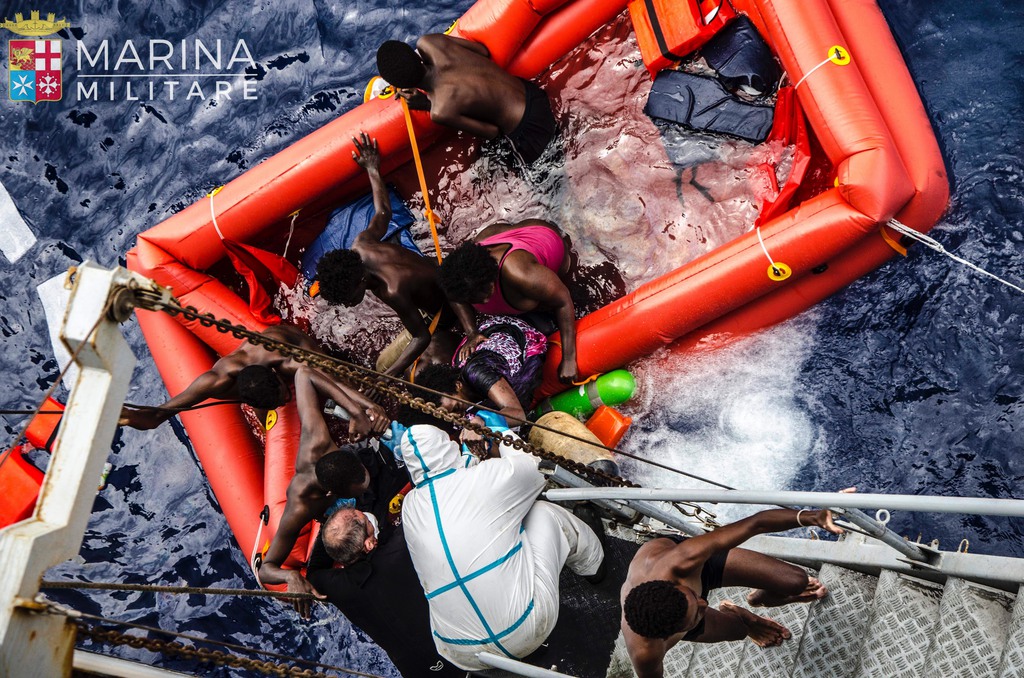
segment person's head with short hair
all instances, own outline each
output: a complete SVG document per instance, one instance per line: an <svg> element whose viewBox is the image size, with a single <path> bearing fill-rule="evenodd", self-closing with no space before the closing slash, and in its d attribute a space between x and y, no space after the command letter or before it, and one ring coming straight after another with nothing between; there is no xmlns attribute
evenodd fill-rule
<svg viewBox="0 0 1024 678"><path fill-rule="evenodd" d="M471 242L465 242L443 260L438 270L438 283L449 300L454 302L469 303L481 303L487 300L493 293L500 271L499 265L491 255L487 247Z"/></svg>
<svg viewBox="0 0 1024 678"><path fill-rule="evenodd" d="M404 42L393 40L388 40L381 44L377 51L376 60L379 74L387 83L397 88L416 88L420 86L426 74L426 68L421 58L414 48Z"/></svg>
<svg viewBox="0 0 1024 678"><path fill-rule="evenodd" d="M341 566L349 565L359 560L377 547L377 537L375 529L363 512L356 509L341 509L330 516L321 527L321 535L325 549L330 557Z"/></svg>
<svg viewBox="0 0 1024 678"><path fill-rule="evenodd" d="M359 304L363 299L367 286L366 271L360 255L352 250L338 249L327 252L318 262L316 275L319 286L319 295L330 304L338 304L349 307Z"/></svg>
<svg viewBox="0 0 1024 678"><path fill-rule="evenodd" d="M634 633L649 638L666 639L687 629L687 623L690 617L689 602L686 595L672 582L664 580L655 580L642 583L634 587L627 595L623 604L623 611L626 622Z"/></svg>
<svg viewBox="0 0 1024 678"><path fill-rule="evenodd" d="M342 498L356 498L361 496L369 489L370 479L369 472L362 463L357 453L351 449L340 449L324 454L315 464L315 475L319 483L323 488L334 496Z"/></svg>
<svg viewBox="0 0 1024 678"><path fill-rule="evenodd" d="M461 411L466 407L444 396L424 389L430 389L446 395L458 396L461 383L458 369L443 363L433 363L417 371L414 383L410 390L414 396L420 397L426 402L441 406L452 411ZM453 429L450 424L408 405L401 405L395 419L407 427L419 424L427 424L435 426L451 433ZM422 385L423 389L415 388Z"/></svg>
<svg viewBox="0 0 1024 678"><path fill-rule="evenodd" d="M286 403L290 398L290 389L274 369L261 365L249 365L240 370L236 376L236 391L241 401L257 409L274 409Z"/></svg>

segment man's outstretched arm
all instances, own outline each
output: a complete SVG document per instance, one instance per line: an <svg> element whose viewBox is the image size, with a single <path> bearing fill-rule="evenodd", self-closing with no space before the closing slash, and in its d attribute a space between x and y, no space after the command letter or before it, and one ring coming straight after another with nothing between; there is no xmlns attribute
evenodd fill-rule
<svg viewBox="0 0 1024 678"><path fill-rule="evenodd" d="M295 488L297 476L288 487L288 501L280 522L269 549L259 569L259 579L262 584L286 584L288 593L309 593L320 599L326 598L311 585L299 571L282 568L281 564L287 559L302 529L314 516L299 500ZM304 620L310 616L311 599L300 599L290 603Z"/></svg>
<svg viewBox="0 0 1024 678"><path fill-rule="evenodd" d="M539 309L553 312L561 340L562 355L559 371L559 379L564 383L572 383L578 379L578 371L576 355L576 322L574 305L567 287L557 274L534 260L530 264L517 261L510 267L507 263L503 272L519 290L522 296L533 301Z"/></svg>
<svg viewBox="0 0 1024 678"><path fill-rule="evenodd" d="M352 155L357 164L366 170L369 178L374 202L375 213L371 219L369 226L355 238L355 242L360 243L379 242L386 234L388 226L392 217L392 210L387 190L380 173L380 156L377 140L364 132L360 132L360 137L351 139L356 147Z"/></svg>
<svg viewBox="0 0 1024 678"><path fill-rule="evenodd" d="M715 552L729 549L739 546L755 535L790 530L801 526L808 527L819 527L840 535L844 531L834 524L831 511L827 509L815 510L774 509L763 511L705 534L690 538L675 547L674 552L685 559L674 566L688 571L697 562L702 563Z"/></svg>
<svg viewBox="0 0 1024 678"><path fill-rule="evenodd" d="M224 368L218 369L219 362L210 370L200 375L184 390L157 408L141 408L137 409L126 407L122 409L121 416L118 423L140 430L148 430L160 425L177 414L176 410L187 408L198 404L210 398L220 397L230 394L235 384L235 377Z"/></svg>

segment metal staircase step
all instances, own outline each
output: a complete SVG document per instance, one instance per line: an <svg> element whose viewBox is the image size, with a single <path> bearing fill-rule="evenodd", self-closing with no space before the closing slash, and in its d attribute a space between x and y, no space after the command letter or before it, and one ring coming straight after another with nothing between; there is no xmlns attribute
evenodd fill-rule
<svg viewBox="0 0 1024 678"><path fill-rule="evenodd" d="M688 678L732 678L736 673L744 648L748 641L742 640L717 643L690 643L694 648L689 664ZM718 608L722 601L730 601L739 606L750 608L746 604L746 599L749 589L741 587L726 587L712 591L708 598L709 607Z"/></svg>
<svg viewBox="0 0 1024 678"><path fill-rule="evenodd" d="M858 678L923 678L928 652L938 617L943 588L939 585L915 579L889 571L882 571L874 597L873 610L866 631L858 668L854 675Z"/></svg>
<svg viewBox="0 0 1024 678"><path fill-rule="evenodd" d="M1010 625L1013 596L1007 593L967 582L957 578L950 578L945 585L940 606L939 617L925 669L927 676L970 676L974 678L996 678Z"/></svg>
<svg viewBox="0 0 1024 678"><path fill-rule="evenodd" d="M766 608L760 607L751 609L756 613L778 622L791 632L792 637L779 646L768 648L761 648L750 642L745 644L743 656L736 674L736 678L764 678L789 676L793 667L813 604L798 603L778 607ZM809 571L810 576L817 577L817 572Z"/></svg>
<svg viewBox="0 0 1024 678"><path fill-rule="evenodd" d="M792 678L847 678L855 670L866 627L877 582L876 578L832 565L825 565L819 573L819 579L828 589L829 595L812 606L793 669Z"/></svg>
<svg viewBox="0 0 1024 678"><path fill-rule="evenodd" d="M998 678L1024 678L1024 585L1018 591L1016 600L1014 604L1007 642L1001 660Z"/></svg>

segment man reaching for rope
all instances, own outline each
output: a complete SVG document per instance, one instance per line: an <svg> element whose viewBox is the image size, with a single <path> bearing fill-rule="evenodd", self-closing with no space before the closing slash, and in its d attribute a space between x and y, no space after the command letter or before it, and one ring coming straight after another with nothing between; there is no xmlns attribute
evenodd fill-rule
<svg viewBox="0 0 1024 678"><path fill-rule="evenodd" d="M200 375L183 391L158 407L142 407L124 406L119 423L142 431L155 428L177 414L211 398L238 400L260 410L273 410L291 399L291 382L302 363L258 345L245 341L234 351L219 359L210 370ZM332 380L346 403L352 401L352 416L349 427L350 435L355 441L372 433L383 433L388 421L383 409L353 388ZM317 348L310 337L294 326L278 325L263 330L263 336L311 351Z"/></svg>
<svg viewBox="0 0 1024 678"><path fill-rule="evenodd" d="M362 132L359 139L354 138L353 159L368 172L376 211L368 227L355 238L351 249L339 249L326 253L317 265L317 277L321 297L331 304L339 304L350 307L359 304L368 290L393 309L412 338L394 362L384 370L386 375L399 376L421 355L431 341L431 317L446 326L451 325L455 317L436 280L437 265L429 258L418 255L399 245L381 241L386 233L392 214L388 193L380 173L380 156L376 140Z"/></svg>
<svg viewBox="0 0 1024 678"><path fill-rule="evenodd" d="M755 535L802 527L816 526L838 534L844 531L835 525L830 510L802 510L780 509L764 511L699 536L685 539L661 538L653 539L638 550L631 563L621 593L623 613L621 627L629 655L639 678L663 676L663 660L667 651L681 640L709 643L749 638L762 648L778 645L792 636L781 624L724 601L719 609L708 608L707 597L710 590L724 586L745 586L757 589L748 595L747 602L753 606L776 606L799 602L811 602L827 595L826 588L800 568L760 553L736 547Z"/></svg>
<svg viewBox="0 0 1024 678"><path fill-rule="evenodd" d="M262 584L287 584L289 592L310 593L323 598L297 570L285 569L281 566L288 558L302 530L311 520L321 518L338 499L363 497L368 491L373 490L370 500L386 516L388 502L408 483L408 477L403 469L398 469L391 454L382 455L382 466L373 465L373 472L356 459L354 463L325 464L334 457L343 462L347 456L354 456L338 449L331 437L321 409L321 397L332 397L347 410L355 405L347 402L336 384L311 368L302 365L295 374L296 403L301 425L300 440L295 465L295 474L287 488L287 501L275 534L259 568L259 578ZM365 506L369 510L356 512L376 525L372 537L390 527ZM294 602L294 608L305 618L309 617L310 601L305 599Z"/></svg>

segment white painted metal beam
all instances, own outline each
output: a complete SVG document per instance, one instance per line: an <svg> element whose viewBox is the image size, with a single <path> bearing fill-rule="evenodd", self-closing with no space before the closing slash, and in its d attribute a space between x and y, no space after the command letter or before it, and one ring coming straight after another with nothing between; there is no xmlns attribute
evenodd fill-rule
<svg viewBox="0 0 1024 678"><path fill-rule="evenodd" d="M50 567L77 555L97 489L97 482L108 454L135 360L116 323L103 316L112 286L133 276L124 269L106 270L87 263L79 267L62 337L70 353L81 347L77 360L79 368L33 517L0 530L0 675L62 676L70 674L74 636L73 627L62 617L32 612L23 604L35 598L42 575Z"/></svg>

